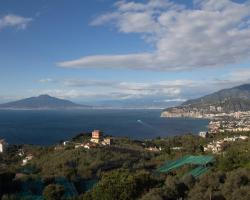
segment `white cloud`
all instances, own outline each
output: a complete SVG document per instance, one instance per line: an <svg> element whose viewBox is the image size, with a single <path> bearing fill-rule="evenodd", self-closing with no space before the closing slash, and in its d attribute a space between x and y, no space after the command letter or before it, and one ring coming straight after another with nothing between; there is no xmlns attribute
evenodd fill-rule
<svg viewBox="0 0 250 200"><path fill-rule="evenodd" d="M69 79L65 79L62 81L65 86L72 87L81 87L79 88L88 87L110 87L118 83L115 81L98 80L86 79L81 79L71 78Z"/></svg>
<svg viewBox="0 0 250 200"><path fill-rule="evenodd" d="M231 71L216 78L212 77L207 77L207 79L199 79L193 80L185 79L167 80L151 81L149 82L145 81L141 82L131 81L99 80L87 79L79 79L70 78L59 80L54 79L50 82L43 81L43 83L55 83L55 85L61 89L46 90L41 93L48 93L54 96L75 99L90 99L109 100L113 99L117 100L132 99L154 99L156 103L157 101L161 102L182 101L186 99L196 98L219 90L232 87L246 83L250 83L250 69L244 68L235 70ZM45 78L44 80L51 80Z"/></svg>
<svg viewBox="0 0 250 200"><path fill-rule="evenodd" d="M165 99L161 100L155 100L154 102L158 103L165 102L183 102L187 100L188 99Z"/></svg>
<svg viewBox="0 0 250 200"><path fill-rule="evenodd" d="M172 70L186 70L196 68L211 67L215 67L239 62L250 57L250 3L238 3L228 0L194 0L194 8L185 8L185 6L177 4L167 0L148 0L147 3L138 3L131 1L120 1L115 4L115 11L100 16L91 22L91 25L101 25L109 23L123 33L137 33L142 35L146 42L151 41L155 47L155 51L151 53L143 52L137 54L117 55L98 55L83 57L79 59L57 63L59 66L73 68L112 68L117 69L121 68L138 69L171 71Z"/></svg>
<svg viewBox="0 0 250 200"><path fill-rule="evenodd" d="M144 98L162 96L169 98L175 98L181 96L181 87L192 82L188 80L162 81L156 82L131 82L121 81L99 80L95 80L77 79L71 78L59 80L46 78L40 80L40 82L46 84L51 83L55 83L57 87L63 88L61 89L44 90L39 93L47 93L57 97L80 98L91 98L114 99L123 99Z"/></svg>
<svg viewBox="0 0 250 200"><path fill-rule="evenodd" d="M250 82L250 69L237 69L239 70L234 71L229 74L229 78L232 79L236 82L239 82L243 83L241 82L247 83L245 82Z"/></svg>
<svg viewBox="0 0 250 200"><path fill-rule="evenodd" d="M84 66L91 67L96 67L98 66L102 68L116 68L116 69L120 68L124 68L124 66L128 67L129 68L140 68L142 65L150 67L153 63L153 56L150 54L145 54L147 53L143 54L120 55L116 55L104 56L106 55L90 56L86 57L76 60L63 62L58 64L62 67L66 67L81 68Z"/></svg>
<svg viewBox="0 0 250 200"><path fill-rule="evenodd" d="M36 91L32 91L36 93L36 95L45 94L47 94L58 98L67 99L75 99L89 97L91 96L91 93L80 91L82 90L73 89L69 89L62 88L58 89L47 89Z"/></svg>
<svg viewBox="0 0 250 200"><path fill-rule="evenodd" d="M0 19L0 30L8 27L13 27L19 29L26 29L27 25L34 19L30 18L26 18L21 16L11 14L7 14L9 15L6 15L1 18Z"/></svg>

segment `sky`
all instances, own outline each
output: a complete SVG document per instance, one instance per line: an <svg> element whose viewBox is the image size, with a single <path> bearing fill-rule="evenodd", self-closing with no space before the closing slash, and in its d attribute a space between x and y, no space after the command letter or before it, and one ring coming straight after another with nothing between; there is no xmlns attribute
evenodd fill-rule
<svg viewBox="0 0 250 200"><path fill-rule="evenodd" d="M164 102L180 102L205 95L218 90L231 87L250 82L250 0L192 0L123 0L119 1L109 0L21 0L0 0L0 102L6 102L32 96L47 94L81 103L90 103L110 101L149 101L157 103Z"/></svg>

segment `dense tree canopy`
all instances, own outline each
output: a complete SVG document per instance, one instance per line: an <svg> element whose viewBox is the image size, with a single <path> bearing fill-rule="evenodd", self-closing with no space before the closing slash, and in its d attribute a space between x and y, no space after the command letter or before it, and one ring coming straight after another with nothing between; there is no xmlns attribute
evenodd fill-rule
<svg viewBox="0 0 250 200"><path fill-rule="evenodd" d="M149 173L143 172L144 171L140 172L131 173L130 171L126 170L117 170L119 171L114 171L110 173L104 174L102 178L98 184L93 188L91 192L86 194L86 196L84 196L84 199L101 200L130 200L138 198L139 196L150 188L154 186L157 182L151 178Z"/></svg>
<svg viewBox="0 0 250 200"><path fill-rule="evenodd" d="M112 146L100 147L88 149L80 148L76 148L71 144L65 146L61 145L57 148L51 147L40 147L28 145L21 146L27 154L31 154L35 157L25 166L20 165L23 157L17 156L16 147L12 149L10 153L0 155L1 166L0 167L0 194L4 200L13 199L22 199L23 186L39 182L39 188L29 186L27 192L31 195L43 195L45 199L63 199L65 189L56 182L58 176L64 178L75 186L79 195L74 197L74 200L131 200L135 199L144 200L173 200L177 199L198 200L208 199L215 200L235 200L241 199L245 200L250 199L249 195L250 187L249 181L250 167L250 153L249 155L250 144L249 140L228 143L223 153L215 156L216 162L207 173L195 179L186 173L196 166L191 165L187 165L172 171L166 174L162 173L156 173L156 169L163 165L167 161L178 159L186 155L205 155L210 153L203 152L203 146L212 140L225 136L219 135L211 139L206 139L188 134L183 136L177 136L144 141L136 141L125 138L115 138L114 142ZM81 142L89 139L89 135L81 134L73 139L74 142ZM91 180L98 183L93 187L82 187L83 182ZM146 149L149 147L161 147L161 151L150 151ZM43 192L39 193L41 188Z"/></svg>
<svg viewBox="0 0 250 200"><path fill-rule="evenodd" d="M64 194L64 190L63 186L54 184L49 184L51 185L46 186L43 192L43 197L44 195L45 200L61 200Z"/></svg>

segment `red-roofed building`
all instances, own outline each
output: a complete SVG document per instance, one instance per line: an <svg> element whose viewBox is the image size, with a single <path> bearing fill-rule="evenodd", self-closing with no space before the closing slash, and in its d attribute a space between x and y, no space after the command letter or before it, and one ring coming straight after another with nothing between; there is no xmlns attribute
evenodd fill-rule
<svg viewBox="0 0 250 200"><path fill-rule="evenodd" d="M99 144L103 139L103 135L101 131L99 130L94 130L92 133L92 135L91 142Z"/></svg>

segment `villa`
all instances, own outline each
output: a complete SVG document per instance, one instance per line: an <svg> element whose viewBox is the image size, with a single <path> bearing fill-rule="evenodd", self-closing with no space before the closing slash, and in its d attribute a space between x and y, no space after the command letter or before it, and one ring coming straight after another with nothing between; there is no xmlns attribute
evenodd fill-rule
<svg viewBox="0 0 250 200"><path fill-rule="evenodd" d="M92 132L92 136L90 141L94 143L95 143L99 144L103 139L103 135L101 131L99 130L95 130L93 131Z"/></svg>

